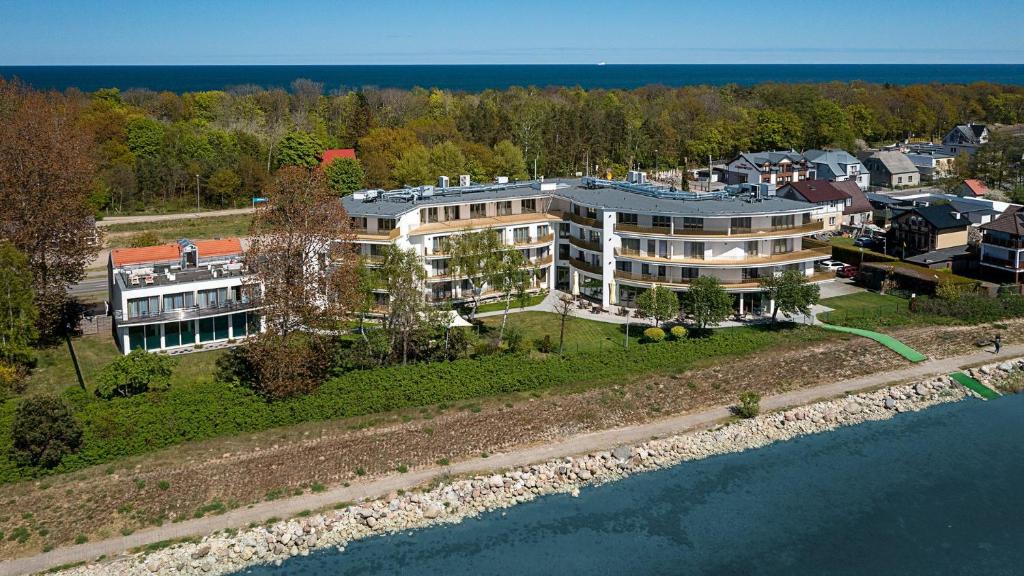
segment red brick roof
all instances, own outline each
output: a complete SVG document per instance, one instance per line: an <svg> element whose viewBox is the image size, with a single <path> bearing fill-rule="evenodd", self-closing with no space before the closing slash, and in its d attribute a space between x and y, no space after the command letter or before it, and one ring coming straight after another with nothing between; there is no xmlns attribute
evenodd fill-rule
<svg viewBox="0 0 1024 576"><path fill-rule="evenodd" d="M180 247L178 243L172 243L155 246L134 248L121 248L112 250L110 254L111 263L115 267L140 264L153 264L171 262L177 262L180 258ZM243 254L241 242L238 238L229 238L214 240L202 240L193 242L197 249L200 258L237 255Z"/></svg>
<svg viewBox="0 0 1024 576"><path fill-rule="evenodd" d="M988 188L986 186L982 181L975 179L965 179L963 183L971 192L975 196L984 196L988 192Z"/></svg>
<svg viewBox="0 0 1024 576"><path fill-rule="evenodd" d="M322 155L321 167L325 167L334 160L340 158L346 158L355 159L356 157L355 150L351 148L347 149L329 149L324 151Z"/></svg>

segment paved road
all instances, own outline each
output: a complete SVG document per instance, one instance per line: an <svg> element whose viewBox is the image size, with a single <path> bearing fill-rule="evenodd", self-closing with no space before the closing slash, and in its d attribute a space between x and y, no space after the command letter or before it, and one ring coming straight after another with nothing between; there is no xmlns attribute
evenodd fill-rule
<svg viewBox="0 0 1024 576"><path fill-rule="evenodd" d="M414 469L408 473L367 480L347 487L336 487L321 493L312 493L286 499L263 502L218 516L207 517L141 530L127 536L56 549L36 556L0 562L0 576L34 573L60 565L92 560L102 555L112 557L132 548L167 539L201 536L220 530L245 526L253 522L261 523L272 517L289 518L303 511L329 507L339 502L376 498L400 489L410 489L430 481L441 474L464 475L504 469L552 459L609 449L620 445L640 443L652 438L673 435L711 426L731 416L728 405L680 415L648 423L573 436L545 444L526 446L514 451L491 455L488 459L475 458L457 462L444 468L435 466ZM919 380L955 371L973 365L1024 356L1024 344L1004 346L999 356L987 350L940 360L930 360L896 370L794 391L764 398L760 405L766 411L798 406L892 383Z"/></svg>
<svg viewBox="0 0 1024 576"><path fill-rule="evenodd" d="M254 212L250 206L246 208L194 212L188 213L161 214L155 215L122 216L106 217L96 223L98 227L103 227L117 224L140 223L212 217L248 214Z"/></svg>

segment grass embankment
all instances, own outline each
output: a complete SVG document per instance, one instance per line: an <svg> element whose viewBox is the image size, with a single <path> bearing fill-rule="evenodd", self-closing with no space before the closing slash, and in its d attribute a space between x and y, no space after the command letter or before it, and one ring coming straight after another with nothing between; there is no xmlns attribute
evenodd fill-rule
<svg viewBox="0 0 1024 576"><path fill-rule="evenodd" d="M155 235L161 243L172 242L182 238L194 239L205 239L244 236L248 235L251 222L251 215L237 215L180 219L150 222L115 224L104 227L107 247L116 248L130 246L134 237L147 232Z"/></svg>
<svg viewBox="0 0 1024 576"><path fill-rule="evenodd" d="M625 325L613 324L573 317L568 317L566 323L564 351L568 353L590 352L620 348L624 345ZM559 340L559 320L554 314L545 312L523 312L508 316L508 325L520 329L527 344L532 346L546 336L550 336L552 344L557 348ZM481 319L484 324L482 333L487 334L492 333L496 335L502 320L501 315ZM630 346L638 343L644 329L648 326L632 322L630 326Z"/></svg>
<svg viewBox="0 0 1024 576"><path fill-rule="evenodd" d="M64 472L193 441L315 421L386 412L402 408L452 403L468 399L558 388L569 390L622 382L652 374L675 373L711 359L751 354L783 343L819 341L833 336L817 328L786 325L722 329L707 337L632 346L628 350L609 344L602 350L583 351L563 357L539 354L498 355L440 363L428 363L351 372L328 381L314 394L277 402L267 402L246 388L214 382L209 376L188 384L172 385L171 390L106 401L73 386L63 392L84 430L83 445L78 453L65 459L55 472ZM16 401L5 402L0 409L0 483L42 475L42 470L19 468L9 459L10 433ZM557 317L549 314L545 326L557 327ZM606 325L574 318L576 328L589 324ZM590 335L604 333L594 325Z"/></svg>
<svg viewBox="0 0 1024 576"><path fill-rule="evenodd" d="M890 295L884 295L873 292L861 292L821 300L820 304L833 309L833 311L819 314L818 318L822 321L836 325L872 330L880 328L923 325L949 325L959 323L954 318L910 311L910 300Z"/></svg>
<svg viewBox="0 0 1024 576"><path fill-rule="evenodd" d="M547 294L546 292L527 297L524 304L520 305L516 300L512 301L509 308L510 312L538 305L546 298ZM505 310L505 301L486 303L479 306L476 312L481 313L500 311Z"/></svg>
<svg viewBox="0 0 1024 576"><path fill-rule="evenodd" d="M66 343L36 350L37 365L28 378L27 394L42 392L58 393L67 388L77 386L77 377ZM120 353L110 335L91 335L72 339L85 381L91 392L95 376L101 369L118 357ZM216 361L223 351L210 351L190 354L179 358L172 377L172 386L185 386L204 379L212 381Z"/></svg>

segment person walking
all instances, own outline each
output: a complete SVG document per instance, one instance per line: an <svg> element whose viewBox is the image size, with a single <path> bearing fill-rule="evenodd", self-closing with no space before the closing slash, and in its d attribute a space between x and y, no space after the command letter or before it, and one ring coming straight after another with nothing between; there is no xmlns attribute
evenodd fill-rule
<svg viewBox="0 0 1024 576"><path fill-rule="evenodd" d="M994 340L994 346L996 355L1000 352L1001 346L1001 335L997 334Z"/></svg>

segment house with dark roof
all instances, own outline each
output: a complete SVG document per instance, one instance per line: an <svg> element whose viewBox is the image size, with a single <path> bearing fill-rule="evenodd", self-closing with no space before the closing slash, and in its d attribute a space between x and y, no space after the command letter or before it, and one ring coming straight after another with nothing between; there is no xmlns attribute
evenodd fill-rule
<svg viewBox="0 0 1024 576"><path fill-rule="evenodd" d="M815 173L814 177L819 180L827 180L836 182L853 181L858 185L861 190L867 190L870 184L870 175L867 169L859 159L844 150L835 150L829 149L819 150L815 149L804 152L804 156L813 168Z"/></svg>
<svg viewBox="0 0 1024 576"><path fill-rule="evenodd" d="M982 235L980 244L979 259L981 269L992 281L1020 283L1024 267L1024 211L1014 208L992 221L979 227Z"/></svg>
<svg viewBox="0 0 1024 576"><path fill-rule="evenodd" d="M918 169L921 175L921 180L925 182L944 179L952 174L955 166L955 157L940 150L918 148L911 148L904 153Z"/></svg>
<svg viewBox="0 0 1024 576"><path fill-rule="evenodd" d="M966 153L972 155L983 145L989 141L989 131L986 125L982 124L967 123L955 126L944 138L942 143L947 153L955 156L962 153Z"/></svg>
<svg viewBox="0 0 1024 576"><path fill-rule="evenodd" d="M778 190L778 196L813 204L817 207L811 217L815 220L822 221L824 230L838 230L849 222L855 222L849 225L858 226L870 221L871 207L863 193L854 181L833 182L826 180L805 180L786 184ZM854 207L855 195L858 204Z"/></svg>
<svg viewBox="0 0 1024 576"><path fill-rule="evenodd" d="M888 244L890 251L903 258L938 250L967 245L970 222L961 216L951 205L918 206L894 216L888 234Z"/></svg>
<svg viewBox="0 0 1024 576"><path fill-rule="evenodd" d="M791 182L814 178L814 172L812 166L802 154L793 150L787 151L747 152L741 153L726 165L725 180L726 184L759 184L763 183L779 186Z"/></svg>
<svg viewBox="0 0 1024 576"><path fill-rule="evenodd" d="M920 184L920 174L918 169L906 155L898 151L878 151L865 158L863 162L870 173L870 179L871 185L889 188L916 186Z"/></svg>

